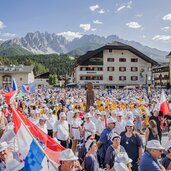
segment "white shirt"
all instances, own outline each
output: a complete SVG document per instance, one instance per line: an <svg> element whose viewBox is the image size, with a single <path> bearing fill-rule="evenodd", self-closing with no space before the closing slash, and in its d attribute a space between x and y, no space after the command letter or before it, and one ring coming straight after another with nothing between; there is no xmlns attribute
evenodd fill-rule
<svg viewBox="0 0 171 171"><path fill-rule="evenodd" d="M31 117L27 118L34 124L37 125L39 121L38 119L35 119Z"/></svg>
<svg viewBox="0 0 171 171"><path fill-rule="evenodd" d="M71 109L71 111L68 111L67 114L67 120L70 125L71 125L73 118L74 113Z"/></svg>
<svg viewBox="0 0 171 171"><path fill-rule="evenodd" d="M84 123L85 135L85 137L87 137L89 133L90 132L94 134L96 133L96 125L91 121L87 123L87 122Z"/></svg>
<svg viewBox="0 0 171 171"><path fill-rule="evenodd" d="M69 138L69 126L67 121L62 121L64 122L59 121L55 121L57 122L55 123L53 132L57 132L57 134L56 138L60 140L65 141Z"/></svg>
<svg viewBox="0 0 171 171"><path fill-rule="evenodd" d="M122 119L121 122L117 121L115 127L115 132L120 135L121 132L125 131L125 128L126 124L125 120Z"/></svg>
<svg viewBox="0 0 171 171"><path fill-rule="evenodd" d="M53 115L49 116L48 115L47 126L48 131L49 130L53 130L55 122L57 121L57 118Z"/></svg>
<svg viewBox="0 0 171 171"><path fill-rule="evenodd" d="M43 132L47 134L47 124L45 123L44 125L40 125L39 122L37 125Z"/></svg>

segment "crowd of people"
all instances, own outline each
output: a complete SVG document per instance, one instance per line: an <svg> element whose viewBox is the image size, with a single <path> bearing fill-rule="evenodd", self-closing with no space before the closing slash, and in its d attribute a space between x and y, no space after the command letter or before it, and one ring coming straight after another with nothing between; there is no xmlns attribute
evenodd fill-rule
<svg viewBox="0 0 171 171"><path fill-rule="evenodd" d="M94 90L95 97L94 104L90 107L88 112L86 112L86 89L52 88L48 89L37 89L36 93L26 94L18 93L15 98L15 107L33 123L45 133L54 139L66 149L60 153L59 161L60 161L59 171L72 171L76 170L95 171L105 170L110 171L165 171L171 170L171 132L169 132L171 120L171 112L164 116L160 110L160 91L153 90L149 93L144 89L137 89L127 90L121 89L107 90ZM10 105L7 105L2 94L3 89L0 96L0 104L1 108L0 113L0 171L16 171L24 169L24 161L21 161L19 154L15 147L15 135L13 131L14 127L12 117ZM162 131L168 132L168 141L164 147L161 146L162 138Z"/></svg>

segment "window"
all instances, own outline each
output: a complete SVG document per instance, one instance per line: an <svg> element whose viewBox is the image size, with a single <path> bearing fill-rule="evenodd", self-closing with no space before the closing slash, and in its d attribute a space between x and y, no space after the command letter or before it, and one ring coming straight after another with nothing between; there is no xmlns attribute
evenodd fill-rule
<svg viewBox="0 0 171 171"><path fill-rule="evenodd" d="M138 71L138 67L131 67L131 71L134 72Z"/></svg>
<svg viewBox="0 0 171 171"><path fill-rule="evenodd" d="M114 62L114 58L107 58L107 62Z"/></svg>
<svg viewBox="0 0 171 171"><path fill-rule="evenodd" d="M109 53L112 53L112 49L109 49Z"/></svg>
<svg viewBox="0 0 171 171"><path fill-rule="evenodd" d="M131 58L131 62L138 62L138 58Z"/></svg>
<svg viewBox="0 0 171 171"><path fill-rule="evenodd" d="M119 67L119 71L123 72L126 71L126 67Z"/></svg>
<svg viewBox="0 0 171 171"><path fill-rule="evenodd" d="M131 76L131 80L133 81L137 81L138 80L138 76Z"/></svg>
<svg viewBox="0 0 171 171"><path fill-rule="evenodd" d="M80 67L80 71L86 71L86 67Z"/></svg>
<svg viewBox="0 0 171 171"><path fill-rule="evenodd" d="M20 81L22 81L22 77L21 76Z"/></svg>
<svg viewBox="0 0 171 171"><path fill-rule="evenodd" d="M114 71L115 68L113 67L107 67L107 71Z"/></svg>
<svg viewBox="0 0 171 171"><path fill-rule="evenodd" d="M119 76L119 80L122 81L126 80L126 76Z"/></svg>
<svg viewBox="0 0 171 171"><path fill-rule="evenodd" d="M119 58L119 62L126 62L126 58Z"/></svg>
<svg viewBox="0 0 171 171"><path fill-rule="evenodd" d="M109 76L109 81L112 81L113 80L113 76Z"/></svg>

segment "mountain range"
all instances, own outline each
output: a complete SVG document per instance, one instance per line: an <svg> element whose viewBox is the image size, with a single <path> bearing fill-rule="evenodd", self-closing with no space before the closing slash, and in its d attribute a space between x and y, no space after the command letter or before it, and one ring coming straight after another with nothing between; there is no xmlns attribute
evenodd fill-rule
<svg viewBox="0 0 171 171"><path fill-rule="evenodd" d="M167 62L166 56L169 52L159 50L155 48L151 48L134 41L130 41L122 39L115 35L111 35L107 37L100 36L92 34L90 35L84 35L80 38L76 38L71 41L68 41L64 36L53 33L41 33L38 31L34 32L36 33L27 33L25 37L11 39L6 41L0 42L0 55L4 56L13 55L20 55L41 54L49 54L56 53L60 54L63 53L67 53L74 56L79 56L84 54L88 51L96 49L106 44L116 41L129 45L135 48L158 62Z"/></svg>

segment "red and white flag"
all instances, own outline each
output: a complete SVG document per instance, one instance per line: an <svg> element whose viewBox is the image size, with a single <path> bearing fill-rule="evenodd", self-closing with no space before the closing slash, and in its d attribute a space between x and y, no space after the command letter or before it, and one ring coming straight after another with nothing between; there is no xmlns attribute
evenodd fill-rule
<svg viewBox="0 0 171 171"><path fill-rule="evenodd" d="M163 114L164 115L168 114L170 111L168 102L166 98L164 90L163 89L161 94L160 101L160 110Z"/></svg>

